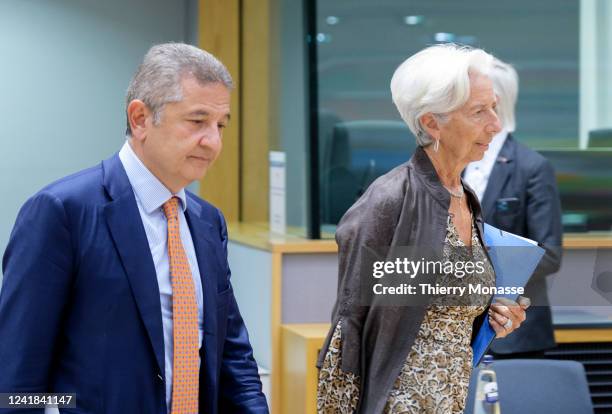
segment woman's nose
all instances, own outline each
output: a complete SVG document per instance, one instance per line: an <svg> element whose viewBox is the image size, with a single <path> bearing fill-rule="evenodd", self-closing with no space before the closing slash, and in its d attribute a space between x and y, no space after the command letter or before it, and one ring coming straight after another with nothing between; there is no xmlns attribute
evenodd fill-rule
<svg viewBox="0 0 612 414"><path fill-rule="evenodd" d="M501 122L495 111L491 111L492 117L492 118L487 126L487 132L492 134L496 134L501 131L502 127Z"/></svg>

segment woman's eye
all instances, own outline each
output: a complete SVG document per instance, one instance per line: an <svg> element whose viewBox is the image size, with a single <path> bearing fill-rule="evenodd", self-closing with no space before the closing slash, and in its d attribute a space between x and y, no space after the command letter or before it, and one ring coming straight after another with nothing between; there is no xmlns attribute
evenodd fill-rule
<svg viewBox="0 0 612 414"><path fill-rule="evenodd" d="M221 129L223 129L227 126L223 124L222 124L218 124L218 128Z"/></svg>

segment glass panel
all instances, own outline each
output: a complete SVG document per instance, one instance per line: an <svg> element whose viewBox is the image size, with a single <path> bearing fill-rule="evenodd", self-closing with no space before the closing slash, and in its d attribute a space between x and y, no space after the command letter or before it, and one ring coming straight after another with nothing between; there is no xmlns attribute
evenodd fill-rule
<svg viewBox="0 0 612 414"><path fill-rule="evenodd" d="M274 117L268 120L261 120L261 122L270 122L279 137L271 136L269 150L285 152L286 158L285 208L286 220L286 234L293 236L307 237L308 211L309 204L308 191L308 150L307 97L306 72L308 68L306 53L304 17L304 6L302 0L279 0L270 3L273 9L271 22L274 26L272 31L279 34L271 38L272 50L274 51L271 83L270 98L275 104Z"/></svg>
<svg viewBox="0 0 612 414"><path fill-rule="evenodd" d="M515 66L520 78L516 138L535 149L543 150L557 169L567 230L611 230L612 213L608 207L612 199L612 172L608 166L612 158L607 149L585 150L589 147L612 146L612 111L600 109L612 107L612 84L609 67L611 53L608 44L612 6L610 2L594 0L519 0L508 3L474 0L458 2L454 0L320 0L316 2L317 42L319 175L321 227L322 235L332 235L338 220L374 179L408 159L415 148L415 141L397 112L391 100L389 84L393 72L404 59L429 45L441 42L454 42L482 48ZM596 85L608 85L604 92Z"/></svg>

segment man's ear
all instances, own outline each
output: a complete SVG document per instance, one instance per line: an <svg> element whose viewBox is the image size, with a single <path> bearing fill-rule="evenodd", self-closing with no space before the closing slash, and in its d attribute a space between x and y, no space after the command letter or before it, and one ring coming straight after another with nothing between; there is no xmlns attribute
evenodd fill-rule
<svg viewBox="0 0 612 414"><path fill-rule="evenodd" d="M153 114L142 100L135 99L128 104L127 111L127 117L130 125L132 138L140 141L146 138L147 123L151 121L147 119Z"/></svg>
<svg viewBox="0 0 612 414"><path fill-rule="evenodd" d="M435 140L440 140L440 124L438 119L431 113L427 113L418 118L423 128L428 134L431 137Z"/></svg>

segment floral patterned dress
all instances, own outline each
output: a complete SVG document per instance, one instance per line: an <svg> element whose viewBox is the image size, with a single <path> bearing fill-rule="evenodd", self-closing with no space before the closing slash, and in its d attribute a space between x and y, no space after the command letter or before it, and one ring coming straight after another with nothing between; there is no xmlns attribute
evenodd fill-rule
<svg viewBox="0 0 612 414"><path fill-rule="evenodd" d="M459 414L463 412L471 374L472 358L471 338L473 320L486 309L489 297L466 298L466 304L440 305L434 300L427 310L412 348L389 394L383 413L394 414L404 413L415 414ZM341 320L335 329L319 375L317 408L319 413L330 414L355 413L359 398L359 377L341 370ZM494 285L494 272L483 251L474 223L472 223L472 244L474 257L470 260L482 260L485 264L485 272L477 276L474 282L486 285ZM444 252L445 260L455 261L465 259L459 256L461 250L452 248L465 246L449 216Z"/></svg>

